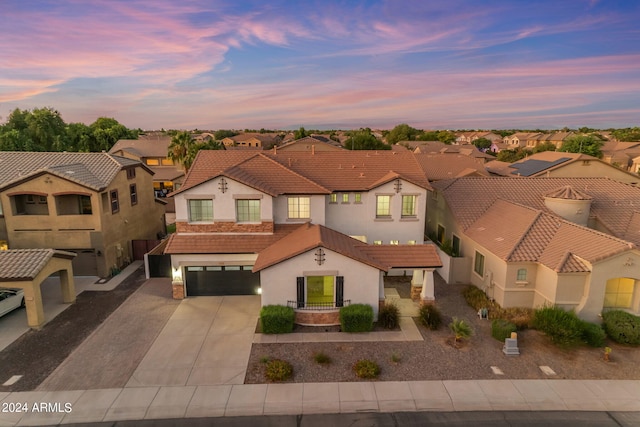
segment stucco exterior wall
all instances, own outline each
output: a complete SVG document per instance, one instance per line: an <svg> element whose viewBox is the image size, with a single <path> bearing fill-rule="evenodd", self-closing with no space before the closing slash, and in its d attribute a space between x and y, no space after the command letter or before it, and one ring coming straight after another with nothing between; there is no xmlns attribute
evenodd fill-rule
<svg viewBox="0 0 640 427"><path fill-rule="evenodd" d="M616 167L597 160L590 160L585 162L581 161L573 162L547 172L549 177L606 177L624 183L637 185L640 181L640 176L635 176Z"/></svg>
<svg viewBox="0 0 640 427"><path fill-rule="evenodd" d="M349 193L349 203L342 203L342 193L338 193L337 203L330 203L330 198L326 195L326 226L346 234L354 236L366 236L369 244L379 239L384 244L388 244L393 240L398 240L401 245L413 241L420 244L424 239L424 228L426 213L426 190L401 179L402 187L400 194L395 191L395 181L382 185L368 192L361 192L361 203L355 203L355 197L353 192ZM376 219L376 195L391 195L391 219ZM402 208L402 195L416 195L416 218L401 218Z"/></svg>
<svg viewBox="0 0 640 427"><path fill-rule="evenodd" d="M174 196L176 213L176 222L188 222L189 217L187 200L200 198L213 200L213 216L214 222L219 221L223 221L236 222L236 199L259 199L260 203L261 217L262 221L273 221L273 202L271 196L253 188L228 178L224 178L227 184L227 190L223 193L219 187L221 178L219 177L187 190Z"/></svg>
<svg viewBox="0 0 640 427"><path fill-rule="evenodd" d="M324 225L326 220L325 211L325 203L329 203L325 195L298 195L301 197L310 197L310 219L288 219L288 201L289 195L283 195L275 198L273 201L274 222L277 224L302 223L310 221L315 224ZM298 196L290 195L292 197L296 197Z"/></svg>
<svg viewBox="0 0 640 427"><path fill-rule="evenodd" d="M314 249L260 271L260 276L262 291L262 306L275 304L286 305L288 301L295 301L297 297L297 277L304 276L325 275L344 276L344 300L350 300L352 304L358 303L367 304L373 307L375 320L377 319L379 296L379 283L380 277L379 270L329 250L325 249L325 261L323 265L318 265L315 259Z"/></svg>

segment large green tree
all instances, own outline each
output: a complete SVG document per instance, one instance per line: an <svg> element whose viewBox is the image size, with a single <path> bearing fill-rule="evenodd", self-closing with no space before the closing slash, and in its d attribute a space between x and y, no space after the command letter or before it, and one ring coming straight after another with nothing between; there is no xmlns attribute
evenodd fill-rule
<svg viewBox="0 0 640 427"><path fill-rule="evenodd" d="M372 133L371 128L361 128L359 131L350 131L350 137L345 142L344 147L351 150L388 150L392 148L388 145L377 139Z"/></svg>
<svg viewBox="0 0 640 427"><path fill-rule="evenodd" d="M600 158L602 157L602 153L601 148L604 142L592 135L575 135L577 136L570 137L565 140L558 151L576 153L581 153Z"/></svg>
<svg viewBox="0 0 640 427"><path fill-rule="evenodd" d="M388 144L392 145L397 143L401 141L409 141L416 140L417 136L421 134L421 131L412 127L405 123L396 126L389 132L387 136L387 140Z"/></svg>
<svg viewBox="0 0 640 427"><path fill-rule="evenodd" d="M486 138L482 137L474 140L472 143L475 146L480 150L485 150L491 147L492 143L492 141Z"/></svg>

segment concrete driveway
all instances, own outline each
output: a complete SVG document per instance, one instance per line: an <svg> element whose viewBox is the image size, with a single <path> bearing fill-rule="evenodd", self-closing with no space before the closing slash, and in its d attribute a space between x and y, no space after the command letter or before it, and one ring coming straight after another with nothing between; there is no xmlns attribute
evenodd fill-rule
<svg viewBox="0 0 640 427"><path fill-rule="evenodd" d="M127 383L127 387L243 384L260 309L260 296L226 296L222 297L190 297L181 302Z"/></svg>

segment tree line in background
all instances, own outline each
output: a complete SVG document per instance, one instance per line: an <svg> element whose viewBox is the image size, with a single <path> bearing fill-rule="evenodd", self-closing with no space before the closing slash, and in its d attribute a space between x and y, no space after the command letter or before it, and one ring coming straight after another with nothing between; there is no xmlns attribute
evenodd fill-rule
<svg viewBox="0 0 640 427"><path fill-rule="evenodd" d="M23 110L17 108L11 112L4 124L0 125L0 151L49 151L94 152L107 151L120 139L138 139L139 130L130 130L113 118L101 117L88 126L82 123L65 123L58 111L49 107Z"/></svg>

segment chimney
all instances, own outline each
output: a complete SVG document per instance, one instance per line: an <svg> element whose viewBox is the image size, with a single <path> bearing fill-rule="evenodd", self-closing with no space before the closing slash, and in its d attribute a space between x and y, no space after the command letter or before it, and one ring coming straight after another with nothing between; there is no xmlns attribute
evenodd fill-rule
<svg viewBox="0 0 640 427"><path fill-rule="evenodd" d="M311 145L311 154L314 155L315 153L315 145Z"/></svg>
<svg viewBox="0 0 640 427"><path fill-rule="evenodd" d="M292 160L289 156L288 161L288 166L291 167L292 161Z"/></svg>

